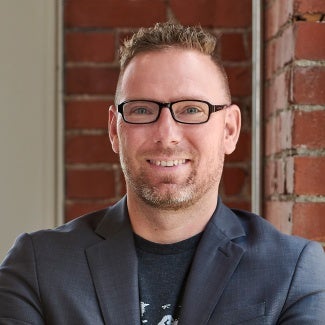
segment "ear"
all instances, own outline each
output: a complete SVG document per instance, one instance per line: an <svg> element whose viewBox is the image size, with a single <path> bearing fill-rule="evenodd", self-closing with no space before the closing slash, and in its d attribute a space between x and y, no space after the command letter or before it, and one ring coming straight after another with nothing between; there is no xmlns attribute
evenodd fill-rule
<svg viewBox="0 0 325 325"><path fill-rule="evenodd" d="M241 115L239 107L236 105L231 105L230 107L226 108L225 113L226 111L225 122L225 132L224 136L225 154L230 154L235 150L237 142L239 137L241 126Z"/></svg>
<svg viewBox="0 0 325 325"><path fill-rule="evenodd" d="M113 151L116 153L119 153L119 141L117 131L117 110L115 106L113 105L111 105L108 112L108 132L109 136Z"/></svg>

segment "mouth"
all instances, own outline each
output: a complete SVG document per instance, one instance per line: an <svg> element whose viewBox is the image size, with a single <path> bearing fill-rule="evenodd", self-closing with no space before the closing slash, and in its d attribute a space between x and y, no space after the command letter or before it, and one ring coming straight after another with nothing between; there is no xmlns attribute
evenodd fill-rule
<svg viewBox="0 0 325 325"><path fill-rule="evenodd" d="M178 159L174 160L148 160L149 163L155 165L155 166L170 167L178 166L186 164L187 160L185 159Z"/></svg>

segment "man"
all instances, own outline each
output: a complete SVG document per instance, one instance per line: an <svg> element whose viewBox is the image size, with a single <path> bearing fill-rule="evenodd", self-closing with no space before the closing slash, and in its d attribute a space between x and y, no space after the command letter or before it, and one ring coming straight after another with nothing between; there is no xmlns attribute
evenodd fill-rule
<svg viewBox="0 0 325 325"><path fill-rule="evenodd" d="M0 324L196 324L325 324L325 260L321 246L313 242L281 234L262 218L244 211L233 211L227 208L218 197L218 189L223 167L224 156L234 151L240 131L240 109L231 102L227 80L222 66L215 54L216 38L197 27L184 27L165 22L148 29L142 29L123 45L121 52L121 70L116 93L116 104L109 108L109 135L113 149L119 155L126 181L127 195L113 207L84 216L56 229L22 235L9 253L0 269Z"/></svg>

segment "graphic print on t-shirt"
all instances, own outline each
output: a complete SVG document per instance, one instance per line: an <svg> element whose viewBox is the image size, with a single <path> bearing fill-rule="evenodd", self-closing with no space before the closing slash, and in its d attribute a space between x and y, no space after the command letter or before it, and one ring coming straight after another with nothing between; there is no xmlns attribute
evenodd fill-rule
<svg viewBox="0 0 325 325"><path fill-rule="evenodd" d="M172 315L170 315L171 310L171 304L166 304L162 306L161 305L161 310L165 311L166 313L167 314L163 315L161 320L156 324L158 325L177 325L178 323L178 319L174 319ZM140 303L141 309L141 319L142 324L147 324L149 325L149 321L146 318L146 311L148 312L150 309L150 304L146 303L141 301L141 305ZM180 306L178 306L178 309L180 309Z"/></svg>

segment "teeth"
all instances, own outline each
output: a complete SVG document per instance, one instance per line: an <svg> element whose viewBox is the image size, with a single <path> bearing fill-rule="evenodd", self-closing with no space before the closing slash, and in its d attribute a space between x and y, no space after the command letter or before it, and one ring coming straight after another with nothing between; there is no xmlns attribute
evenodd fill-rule
<svg viewBox="0 0 325 325"><path fill-rule="evenodd" d="M182 159L180 160L176 160L162 161L150 160L150 163L154 164L158 166L168 167L177 166L183 164L185 164L186 159Z"/></svg>

